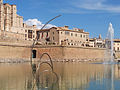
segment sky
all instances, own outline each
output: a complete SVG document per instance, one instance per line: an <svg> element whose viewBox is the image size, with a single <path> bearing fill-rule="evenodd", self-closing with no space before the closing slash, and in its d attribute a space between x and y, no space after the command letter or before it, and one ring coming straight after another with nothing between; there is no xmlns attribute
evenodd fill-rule
<svg viewBox="0 0 120 90"><path fill-rule="evenodd" d="M16 4L17 6L18 14L24 17L24 22L30 25L35 24L40 28L49 20L54 17L58 15L63 15L50 22L47 28L54 26L56 26L61 27L66 25L69 26L70 29L74 28L78 28L86 30L85 31L90 33L90 38L97 37L100 33L104 39L105 38L108 30L109 25L110 21L113 25L115 35L115 38L120 38L120 0L4 0L4 3Z"/></svg>

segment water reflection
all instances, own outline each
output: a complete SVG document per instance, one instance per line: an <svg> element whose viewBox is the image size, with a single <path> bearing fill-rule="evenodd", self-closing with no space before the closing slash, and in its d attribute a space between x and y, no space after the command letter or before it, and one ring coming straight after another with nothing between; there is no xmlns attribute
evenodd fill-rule
<svg viewBox="0 0 120 90"><path fill-rule="evenodd" d="M0 64L0 90L94 90L120 90L119 84L120 82L120 65L112 65L94 64L89 64L71 63L54 63L54 72L56 72L58 76L59 80L56 79L56 76L47 65L42 65L37 73L35 74L36 76L34 77L32 73L31 65L28 63L24 64Z"/></svg>
<svg viewBox="0 0 120 90"><path fill-rule="evenodd" d="M105 76L104 83L105 81L105 85L107 89L108 90L114 90L114 73L115 69L114 71L114 65L112 64L110 65L104 65L105 67L104 76L105 74L104 78Z"/></svg>
<svg viewBox="0 0 120 90"><path fill-rule="evenodd" d="M45 71L39 71L36 75L36 76L31 75L28 79L26 85L27 85L26 89L27 87L27 90L45 90L43 89L47 90L45 89L50 90L56 90L58 81L57 78L57 77L56 73L48 70L43 70Z"/></svg>
<svg viewBox="0 0 120 90"><path fill-rule="evenodd" d="M32 86L32 87L26 89L34 90L38 90L45 89L54 90L54 85L55 86L58 86L56 85L58 82L58 76L56 72L54 72L53 63L51 57L50 58L49 54L45 53L44 52L40 58L40 60L39 60L36 62L35 63L32 59L31 62L32 75L31 79L32 77L31 83L30 85L29 83L27 87ZM46 62L46 59L43 58L47 58L46 57L48 58ZM58 87L55 88L56 89ZM43 59L45 60L42 60Z"/></svg>

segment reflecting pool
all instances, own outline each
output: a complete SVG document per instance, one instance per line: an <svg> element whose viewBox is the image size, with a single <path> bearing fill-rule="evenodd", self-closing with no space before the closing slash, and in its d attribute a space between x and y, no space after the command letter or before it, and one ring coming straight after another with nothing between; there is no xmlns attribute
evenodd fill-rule
<svg viewBox="0 0 120 90"><path fill-rule="evenodd" d="M0 64L0 90L120 90L120 66L119 64L111 65L98 64L80 63L54 63L54 71L53 73L49 67L50 66L44 65L39 68L40 69L37 73L36 71L33 72L29 63L25 63L23 64ZM34 74L35 73L37 74Z"/></svg>

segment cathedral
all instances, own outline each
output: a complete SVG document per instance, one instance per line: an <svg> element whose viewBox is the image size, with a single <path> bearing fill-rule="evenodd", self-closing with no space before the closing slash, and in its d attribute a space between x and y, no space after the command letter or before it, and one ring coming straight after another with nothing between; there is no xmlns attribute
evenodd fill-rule
<svg viewBox="0 0 120 90"><path fill-rule="evenodd" d="M36 31L36 27L35 25L31 26L29 26L24 23L23 22L23 17L18 15L17 12L17 6L15 5L11 5L7 3L3 3L3 0L0 0L0 37L5 37L14 38L22 40L33 40L36 36L36 34L35 29Z"/></svg>

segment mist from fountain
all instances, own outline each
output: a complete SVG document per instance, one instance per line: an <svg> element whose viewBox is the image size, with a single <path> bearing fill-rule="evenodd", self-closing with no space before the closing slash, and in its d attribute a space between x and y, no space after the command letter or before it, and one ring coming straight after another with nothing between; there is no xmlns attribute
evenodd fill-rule
<svg viewBox="0 0 120 90"><path fill-rule="evenodd" d="M105 42L106 49L105 53L104 64L110 64L114 63L114 58L113 54L114 56L113 44L114 34L114 30L111 23L110 22L109 26L106 39Z"/></svg>

